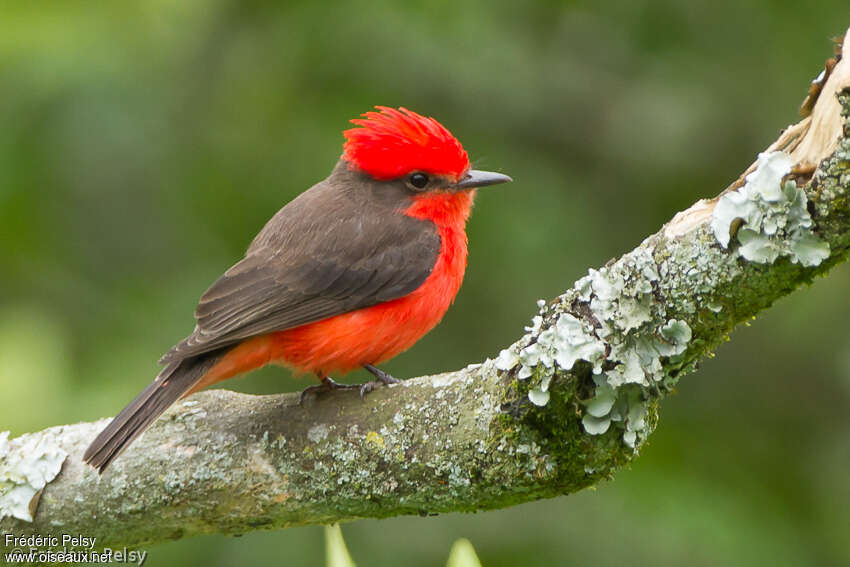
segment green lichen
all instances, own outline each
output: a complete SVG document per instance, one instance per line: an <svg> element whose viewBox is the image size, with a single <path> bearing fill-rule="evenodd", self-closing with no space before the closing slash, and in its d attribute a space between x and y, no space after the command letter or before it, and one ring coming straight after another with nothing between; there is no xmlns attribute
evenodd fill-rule
<svg viewBox="0 0 850 567"><path fill-rule="evenodd" d="M808 267L817 266L831 254L829 244L816 236L812 231L813 221L807 209L807 198L805 193L792 179L782 184L782 180L790 171L794 162L784 151L759 154L757 169L747 176L745 185L738 190L727 193L720 198L712 214L711 227L718 241L726 249L734 232L740 245L736 252L746 260L759 263L773 263L781 256L789 256L792 262Z"/></svg>
<svg viewBox="0 0 850 567"><path fill-rule="evenodd" d="M817 266L830 256L830 244L814 233L814 222L807 209L806 193L793 182L779 183L791 167L785 153L760 155L760 165L748 178L743 188L720 199L709 229L697 228L689 238L666 240L656 235L618 261L598 270L592 270L556 303L542 304L525 337L500 353L495 365L501 370L515 372L517 379L528 381L527 398L541 408L551 402L550 387L557 372L570 372L579 360L590 365L593 375L591 396L581 399L581 422L585 434L606 435L613 425L622 433L622 441L635 449L646 439L648 404L674 387L682 374L695 368L700 355L710 352L739 320L766 306L755 288L744 295L729 289L746 272L736 261L738 257L757 263L773 262L782 256L804 268ZM779 272L764 281L764 289L790 289L799 284L799 272ZM744 305L733 312L722 313L733 296ZM738 239L733 253L725 252L733 235Z"/></svg>
<svg viewBox="0 0 850 567"><path fill-rule="evenodd" d="M660 385L667 389L665 363L684 353L691 339L691 330L686 321L667 317L665 304L656 300L654 295L660 278L655 260L648 249L641 247L609 266L593 271L576 283L569 299L562 302L574 312L585 313L582 318L567 310L542 304L530 328L530 336L502 351L496 361L499 370L508 371L518 367L517 378L529 380L528 399L537 406L546 406L550 399L549 390L555 370L570 372L579 361L589 364L593 374L593 394L584 402L581 423L585 432L591 435L604 435L613 423L617 425L627 446L635 448L646 438L648 431L646 419L647 405Z"/></svg>

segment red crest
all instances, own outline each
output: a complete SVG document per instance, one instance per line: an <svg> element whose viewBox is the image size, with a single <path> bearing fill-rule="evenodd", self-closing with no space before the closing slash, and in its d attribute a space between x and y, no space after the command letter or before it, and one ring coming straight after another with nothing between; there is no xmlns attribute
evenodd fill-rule
<svg viewBox="0 0 850 567"><path fill-rule="evenodd" d="M445 175L459 180L469 168L469 159L460 142L441 124L433 118L422 116L403 107L396 109L377 105L378 112L372 111L362 114L364 118L350 120L359 127L344 131L345 140L343 157L353 166L379 180L396 179L417 170L434 175Z"/></svg>

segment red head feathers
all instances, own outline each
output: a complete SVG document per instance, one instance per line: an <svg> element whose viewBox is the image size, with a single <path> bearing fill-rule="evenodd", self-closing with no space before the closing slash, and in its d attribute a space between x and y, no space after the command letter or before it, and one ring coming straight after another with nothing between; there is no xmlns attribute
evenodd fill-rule
<svg viewBox="0 0 850 567"><path fill-rule="evenodd" d="M422 116L403 107L396 109L377 105L378 112L371 111L362 115L364 119L354 119L350 121L360 127L346 130L343 156L351 165L380 180L394 179L415 171L421 171L436 175L445 175L459 180L469 168L469 159L460 142L442 125L433 118Z"/></svg>

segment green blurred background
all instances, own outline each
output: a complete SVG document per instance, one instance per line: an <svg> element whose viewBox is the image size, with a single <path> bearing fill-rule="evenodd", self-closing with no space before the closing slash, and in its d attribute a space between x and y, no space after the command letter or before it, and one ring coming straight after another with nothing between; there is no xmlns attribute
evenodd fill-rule
<svg viewBox="0 0 850 567"><path fill-rule="evenodd" d="M515 1L322 3L151 0L142 3L6 2L0 8L0 425L14 434L114 414L155 375L158 356L192 329L192 310L201 291L242 254L252 237L279 207L328 173L339 155L346 122L376 104L401 105L437 117L461 139L477 166L509 173L516 183L482 191L469 226L471 263L455 306L436 330L386 368L399 377L439 372L491 357L516 337L535 311L534 300L556 296L590 268L628 250L698 198L715 195L796 117L799 102L850 20L846 0L817 3L750 1L520 3ZM783 301L743 329L665 402L660 426L633 466L593 491L489 513L354 522L343 527L352 556L361 565L442 566L456 537L469 537L485 565L850 565L850 304L850 267L845 266ZM323 561L322 528L308 527L236 537L201 537L148 548L148 565L320 565ZM267 369L226 387L265 394L304 387L281 369Z"/></svg>

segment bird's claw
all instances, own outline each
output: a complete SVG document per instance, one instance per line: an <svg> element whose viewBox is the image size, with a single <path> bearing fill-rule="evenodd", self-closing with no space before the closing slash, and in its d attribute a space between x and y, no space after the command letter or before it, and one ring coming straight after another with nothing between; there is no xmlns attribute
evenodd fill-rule
<svg viewBox="0 0 850 567"><path fill-rule="evenodd" d="M363 366L376 377L376 380L371 381L361 384L341 384L326 376L322 378L319 384L305 388L301 393L299 397L299 405L303 405L305 398L308 394L317 394L337 390L359 390L360 399L364 399L365 395L372 392L380 384L387 385L400 383L401 381L372 365Z"/></svg>
<svg viewBox="0 0 850 567"><path fill-rule="evenodd" d="M376 381L372 381L361 384L359 392L361 400L365 398L365 395L373 391L379 382Z"/></svg>
<svg viewBox="0 0 850 567"><path fill-rule="evenodd" d="M317 395L321 393L337 390L347 390L360 389L362 385L356 384L352 385L346 384L341 384L326 376L322 378L321 382L319 384L305 388L300 394L299 399L299 405L303 405L304 399L308 393Z"/></svg>
<svg viewBox="0 0 850 567"><path fill-rule="evenodd" d="M387 385L400 383L401 381L395 378L391 375L370 364L368 365L364 365L364 368L373 374L377 379L366 383L365 383L360 386L360 396L362 400L366 394L372 392L380 384Z"/></svg>

